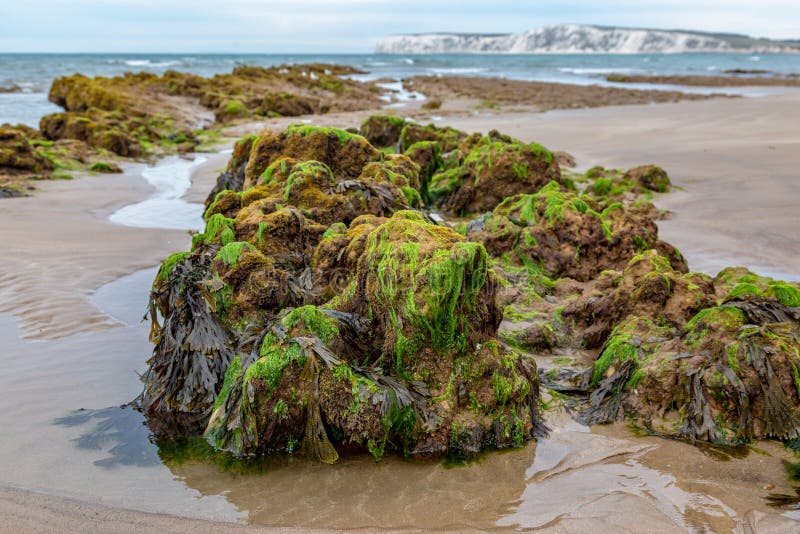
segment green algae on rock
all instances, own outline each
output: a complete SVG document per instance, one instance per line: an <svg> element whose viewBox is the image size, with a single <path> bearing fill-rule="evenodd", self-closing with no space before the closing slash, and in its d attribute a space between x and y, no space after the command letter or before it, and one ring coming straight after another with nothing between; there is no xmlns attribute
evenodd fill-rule
<svg viewBox="0 0 800 534"><path fill-rule="evenodd" d="M517 446L545 431L537 413L538 383L535 360L505 347L495 338L502 314L495 301L497 286L486 248L408 208L423 206L418 165L405 155L381 153L360 136L327 127L293 126L281 133L268 133L239 141L218 190L206 211L207 229L193 239L193 251L171 256L158 273L151 300L156 347L140 402L149 419L189 421L182 427L197 432L207 420L205 435L215 447L240 455L296 450L301 443L308 454L323 461L334 461L341 446L360 447L378 457L388 450L419 456L473 455L484 449ZM166 369L194 369L199 365L203 387L172 376ZM183 341L203 336L213 328L220 335L221 347L193 346ZM184 301L176 297L184 292L191 296Z"/></svg>
<svg viewBox="0 0 800 534"><path fill-rule="evenodd" d="M552 181L561 182L559 165L550 151L535 143L526 144L491 131L487 136L469 137L460 143L452 165L431 177L430 198L443 212L457 216L478 213L493 209L508 196L533 191Z"/></svg>
<svg viewBox="0 0 800 534"><path fill-rule="evenodd" d="M11 197L33 187L24 182L30 179L66 177L65 170L87 170L91 172L119 172L113 157L137 159L202 150L204 143L218 134L218 128L238 120L368 109L380 105L376 87L370 83L353 80L346 76L360 72L350 67L320 64L282 65L268 68L239 66L229 73L206 78L191 74L172 71L159 75L143 72L111 77L89 77L77 74L54 79L48 99L65 110L42 117L37 131L27 127L3 125L0 137L0 185Z"/></svg>
<svg viewBox="0 0 800 534"><path fill-rule="evenodd" d="M540 385L583 398L572 401L585 423L605 423L625 416L656 434L691 441L734 443L765 437L795 438L800 406L800 287L737 268L724 269L716 278L692 272L678 250L659 239L651 193L669 188L665 172L651 165L624 171L595 168L583 175L561 172L551 151L495 132L483 136L381 116L364 122L360 132L303 125L241 138L207 203L205 232L194 237L192 250L169 257L157 276L153 293L155 350L141 403L156 429L172 426L203 435L214 448L241 456L302 450L320 461L333 462L345 448L369 451L378 458L389 450L415 456L471 456L482 450L520 445L545 430L538 411ZM206 380L200 383L170 375L165 369L187 369ZM217 332L223 346L205 345L207 332ZM402 151L375 148L366 137ZM187 290L189 304L173 296Z"/></svg>
<svg viewBox="0 0 800 534"><path fill-rule="evenodd" d="M359 133L363 136L373 145L380 148L388 147L395 148L399 143L401 134L405 125L405 121L403 118L391 115L372 115L363 121L359 129Z"/></svg>
<svg viewBox="0 0 800 534"><path fill-rule="evenodd" d="M306 451L324 462L337 458L332 442L351 443L380 456L387 447L412 455L474 454L486 448L518 446L542 430L535 407L538 384L533 359L505 349L492 337L500 317L491 294L494 288L485 251L478 243L469 243L449 229L428 223L416 212L399 211L369 233L349 288L321 307L307 306L290 310L265 334L256 359L247 369L225 378L233 381L228 398L220 401L212 416L206 434L214 445L239 455L286 449L293 443L304 442Z"/></svg>
<svg viewBox="0 0 800 534"><path fill-rule="evenodd" d="M656 433L694 441L734 444L762 438L793 439L800 436L800 355L797 342L800 331L800 311L762 297L749 297L701 310L688 321L679 335L658 335L655 325L633 327L626 340L618 332L607 342L600 359L595 364L594 380L602 379L600 392L594 395L589 413L595 416L599 411L611 419L617 417L617 405L631 417Z"/></svg>

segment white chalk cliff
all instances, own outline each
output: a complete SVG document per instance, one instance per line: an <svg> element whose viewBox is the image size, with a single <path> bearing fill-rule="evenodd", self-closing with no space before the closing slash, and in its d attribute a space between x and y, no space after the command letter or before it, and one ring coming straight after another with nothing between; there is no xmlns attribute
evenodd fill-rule
<svg viewBox="0 0 800 534"><path fill-rule="evenodd" d="M744 36L659 30L614 28L572 24L546 26L517 34L472 34L440 33L395 35L384 38L376 46L375 53L398 54L498 53L513 54L538 54L605 53L612 54L737 52L741 51L768 52L797 51L795 46L777 41L751 39Z"/></svg>

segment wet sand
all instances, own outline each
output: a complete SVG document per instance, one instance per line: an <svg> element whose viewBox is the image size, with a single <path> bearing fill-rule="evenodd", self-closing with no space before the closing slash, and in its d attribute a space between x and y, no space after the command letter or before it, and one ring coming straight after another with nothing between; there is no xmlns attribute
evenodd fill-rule
<svg viewBox="0 0 800 534"><path fill-rule="evenodd" d="M162 462L137 413L117 408L140 392L138 378L150 351L146 324L139 323L155 267L168 253L187 248L190 240L185 231L125 227L109 223L108 216L121 206L140 201L152 193L132 166L125 175L46 184L36 197L0 202L0 242L10 259L0 278L0 369L0 388L4 397L0 426L15 429L0 441L0 487L18 488L0 490L0 530L26 531L191 530L210 530L212 525L181 517L287 527L336 528L537 529L562 532L681 531L788 531L797 524L764 503L767 492L792 492L779 461L792 456L776 443L761 443L745 458L720 462L690 445L653 438L635 438L623 424L589 430L560 415L548 414L552 436L515 451L488 455L464 468L387 458L378 464L368 457L345 457L335 466L311 464L300 458L272 458L261 472L244 473L202 461ZM583 168L596 164L627 166L645 162L661 163L686 190L658 198L660 205L677 211L673 219L662 223L662 236L682 249L694 268L713 271L719 263L757 265L777 273L800 274L796 179L798 164L797 95L756 100L714 101L541 114L489 115L449 120L455 127L485 131L492 128L574 153ZM201 201L227 156L213 156L199 168L186 198Z"/></svg>

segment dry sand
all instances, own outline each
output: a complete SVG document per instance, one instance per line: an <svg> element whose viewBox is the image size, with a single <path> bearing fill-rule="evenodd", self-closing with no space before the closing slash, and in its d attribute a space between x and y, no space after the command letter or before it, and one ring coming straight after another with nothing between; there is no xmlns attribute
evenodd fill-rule
<svg viewBox="0 0 800 534"><path fill-rule="evenodd" d="M467 130L484 131L492 128L574 154L583 168L593 165L626 166L651 162L663 165L685 191L659 197L658 204L676 211L674 218L661 224L663 237L681 248L693 268L712 272L727 264L753 265L763 272L798 277L800 273L800 197L798 193L800 161L800 94L757 99L717 100L538 114L484 115L448 119L448 123ZM88 297L95 288L124 274L159 263L166 255L187 246L186 232L129 228L108 223L107 216L120 206L147 197L149 189L137 175L138 166L131 166L125 175L85 178L69 182L45 183L37 197L0 201L0 243L7 257L0 278L0 311L12 313L28 337L56 338L73 332L113 328L117 322L94 307ZM0 531L217 530L219 526L198 521L117 510L8 489L0 491ZM206 162L187 198L202 199L225 156ZM778 531L784 518L757 514L762 521L773 521ZM561 526L577 531L588 526L577 520ZM339 125L353 125L358 116L341 116ZM616 506L611 500L596 510L605 514ZM759 518L743 517L746 522Z"/></svg>

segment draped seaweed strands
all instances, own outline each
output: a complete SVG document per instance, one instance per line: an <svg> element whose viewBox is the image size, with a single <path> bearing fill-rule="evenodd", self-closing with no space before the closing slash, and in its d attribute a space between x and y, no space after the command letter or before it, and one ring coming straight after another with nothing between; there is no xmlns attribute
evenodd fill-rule
<svg viewBox="0 0 800 534"><path fill-rule="evenodd" d="M223 326L215 314L215 303L203 284L214 250L195 256L190 256L177 263L164 284L160 284L151 291L149 310L152 323L151 338L156 344L148 369L141 377L145 387L138 400L142 409L147 415L173 413L189 421L201 421L207 416L216 396L217 387L234 354L232 347L234 341L228 329ZM158 324L158 313L165 317L163 325Z"/></svg>
<svg viewBox="0 0 800 534"><path fill-rule="evenodd" d="M620 329L607 342L598 361L602 360L612 346L615 351L613 365L591 394L581 417L589 424L615 421L624 411L640 420L651 433L687 441L734 445L759 438L794 439L800 437L800 377L797 344L800 337L800 309L782 304L777 300L756 296L748 296L703 311L690 321L682 333L671 339L652 337L653 343L641 345L642 336L632 336Z"/></svg>

